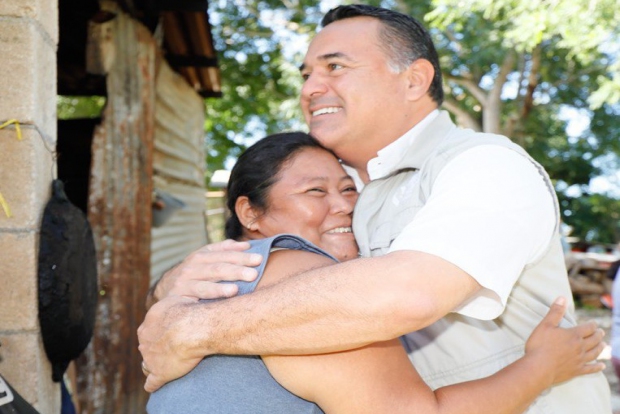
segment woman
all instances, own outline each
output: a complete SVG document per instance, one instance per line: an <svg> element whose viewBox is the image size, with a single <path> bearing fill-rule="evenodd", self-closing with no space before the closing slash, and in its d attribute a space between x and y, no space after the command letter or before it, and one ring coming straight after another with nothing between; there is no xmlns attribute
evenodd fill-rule
<svg viewBox="0 0 620 414"><path fill-rule="evenodd" d="M189 374L166 385L152 395L147 407L149 413L340 413L390 413L409 412L432 413L511 413L524 411L541 392L552 385L582 374L601 371L601 364L583 365L595 358L602 348L601 335L598 331L584 339L573 329L566 330L557 328L565 307L558 302L528 340L525 357L490 377L432 391L418 375L397 339L349 351L309 356L208 356ZM239 159L231 174L228 190L228 205L231 215L226 227L227 237L242 240L251 240L253 250L267 257L259 269L259 278L253 282L237 282L241 294L269 286L293 274L357 257L357 246L351 230L352 213L357 194L353 181L341 167L336 157L305 133L287 133L267 137L248 149ZM321 292L306 292L313 296Z"/></svg>

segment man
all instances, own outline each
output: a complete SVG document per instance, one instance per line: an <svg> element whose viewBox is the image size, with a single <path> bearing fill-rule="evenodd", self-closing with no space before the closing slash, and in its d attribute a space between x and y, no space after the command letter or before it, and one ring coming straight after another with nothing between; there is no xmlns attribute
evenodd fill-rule
<svg viewBox="0 0 620 414"><path fill-rule="evenodd" d="M337 154L365 186L355 210L353 227L363 258L299 275L253 294L207 305L171 294L152 307L138 333L148 375L146 389L151 391L192 369L207 354L310 354L349 349L413 332L402 339L416 368L432 388L487 376L521 356L525 340L557 296L571 297L558 235L559 215L553 188L543 169L507 138L455 128L447 113L438 110L443 98L438 57L428 33L416 20L388 10L356 5L338 7L325 16L322 29L312 41L300 72L305 79L300 102L312 134ZM552 389L531 407L529 412L610 413L609 385L601 374L582 377ZM221 260L238 265L254 260L229 251L226 255L196 254L165 278L162 286L180 281L173 289L163 288L154 296L162 296L166 290L199 298L206 284L193 280L198 273L226 274L231 265L212 264Z"/></svg>

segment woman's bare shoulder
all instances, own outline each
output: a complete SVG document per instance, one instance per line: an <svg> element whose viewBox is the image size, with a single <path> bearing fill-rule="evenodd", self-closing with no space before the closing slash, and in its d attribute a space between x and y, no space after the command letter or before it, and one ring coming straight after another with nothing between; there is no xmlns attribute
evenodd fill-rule
<svg viewBox="0 0 620 414"><path fill-rule="evenodd" d="M313 252L290 249L275 250L270 254L263 276L257 288L259 289L276 283L289 277L303 273L310 270L338 263L325 256Z"/></svg>

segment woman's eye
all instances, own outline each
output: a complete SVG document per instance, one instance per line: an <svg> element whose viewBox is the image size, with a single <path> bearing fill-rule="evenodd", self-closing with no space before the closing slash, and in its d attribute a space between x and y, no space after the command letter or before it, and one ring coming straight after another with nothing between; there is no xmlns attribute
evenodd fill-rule
<svg viewBox="0 0 620 414"><path fill-rule="evenodd" d="M308 73L304 73L302 74L301 75L302 79L305 81L309 79L310 74Z"/></svg>
<svg viewBox="0 0 620 414"><path fill-rule="evenodd" d="M320 188L312 188L306 191L309 192L313 192L324 193L325 191L324 189Z"/></svg>

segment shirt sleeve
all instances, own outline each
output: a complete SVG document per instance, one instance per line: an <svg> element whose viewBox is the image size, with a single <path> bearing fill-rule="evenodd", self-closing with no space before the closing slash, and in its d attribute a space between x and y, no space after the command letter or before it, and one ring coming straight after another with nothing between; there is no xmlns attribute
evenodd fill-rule
<svg viewBox="0 0 620 414"><path fill-rule="evenodd" d="M556 221L554 198L538 168L527 158L508 148L490 145L482 145L466 151L456 157L442 169L435 182L425 205L392 243L389 251L414 250L435 255L459 267L478 281L483 288L476 296L454 311L463 315L486 320L501 315L511 290L526 265L533 262L545 252L554 232Z"/></svg>

